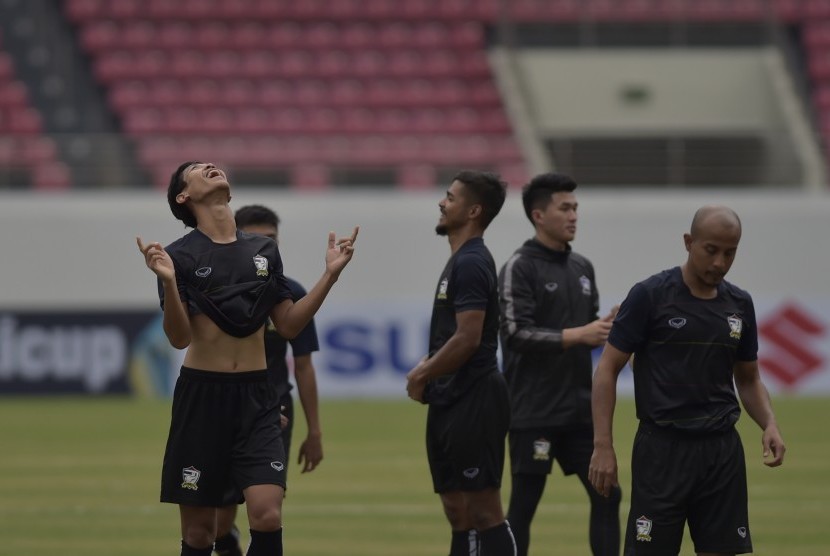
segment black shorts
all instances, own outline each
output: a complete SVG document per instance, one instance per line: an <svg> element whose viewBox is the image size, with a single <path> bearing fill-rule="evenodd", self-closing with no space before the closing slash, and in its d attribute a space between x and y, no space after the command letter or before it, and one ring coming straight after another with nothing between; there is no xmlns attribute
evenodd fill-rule
<svg viewBox="0 0 830 556"><path fill-rule="evenodd" d="M182 367L174 392L171 424L163 463L161 487L161 501L185 505L204 506L220 506L228 503L227 496L234 489L240 492L251 485L274 484L285 487L286 459L281 439L278 393L268 381L266 371L237 372L233 373L196 370Z"/></svg>
<svg viewBox="0 0 830 556"><path fill-rule="evenodd" d="M739 554L753 552L748 520L746 474L744 453L740 437L734 428L726 432L700 436L664 431L642 423L635 438L632 456L632 484L631 507L626 530L625 555L677 555L680 550L685 524L687 520L696 552L727 553Z"/></svg>
<svg viewBox="0 0 830 556"><path fill-rule="evenodd" d="M510 421L510 406L506 384L501 372L493 372L477 381L462 397L450 406L430 406L428 411L426 436L427 454L435 492L442 493L457 491L474 491L500 487L504 468L505 440Z"/></svg>
<svg viewBox="0 0 830 556"><path fill-rule="evenodd" d="M554 459L558 462L564 474L569 475L582 471L586 476L593 450L593 428L589 426L568 430L547 428L509 431L509 440L512 474L524 474L545 475L551 472Z"/></svg>
<svg viewBox="0 0 830 556"><path fill-rule="evenodd" d="M290 446L292 435L294 415L293 399L290 392L285 392L280 399L280 413L285 416L288 420L286 427L281 429L281 439L285 455L285 475L287 476L290 459ZM223 498L223 505L243 504L245 502L243 493L234 484L228 486L225 496ZM287 491L287 486L283 484L283 488Z"/></svg>

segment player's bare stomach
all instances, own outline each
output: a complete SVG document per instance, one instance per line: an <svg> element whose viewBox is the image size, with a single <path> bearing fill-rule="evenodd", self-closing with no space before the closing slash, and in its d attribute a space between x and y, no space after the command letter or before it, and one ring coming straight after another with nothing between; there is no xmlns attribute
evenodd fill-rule
<svg viewBox="0 0 830 556"><path fill-rule="evenodd" d="M264 327L259 329L256 333L244 338L239 338L228 335L220 329L205 315L191 316L191 341L184 359L184 366L195 369L220 372L242 372L266 369L266 362L264 346Z"/></svg>

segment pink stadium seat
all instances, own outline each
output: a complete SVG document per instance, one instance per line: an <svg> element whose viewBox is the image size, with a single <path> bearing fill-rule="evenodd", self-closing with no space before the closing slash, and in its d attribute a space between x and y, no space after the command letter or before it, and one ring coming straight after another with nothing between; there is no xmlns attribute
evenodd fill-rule
<svg viewBox="0 0 830 556"><path fill-rule="evenodd" d="M148 101L148 88L144 81L123 81L114 84L109 90L108 101L111 107L118 113L133 107L145 105Z"/></svg>
<svg viewBox="0 0 830 556"><path fill-rule="evenodd" d="M189 22L177 20L163 21L158 23L155 41L157 46L168 49L186 48L190 46L194 43L194 32L193 27Z"/></svg>
<svg viewBox="0 0 830 556"><path fill-rule="evenodd" d="M371 26L367 24L359 22L351 22L345 26L341 35L342 47L346 49L371 48L375 43L375 33Z"/></svg>
<svg viewBox="0 0 830 556"><path fill-rule="evenodd" d="M809 49L822 49L827 50L830 45L830 21L817 21L813 22L809 22L804 25L803 36L804 45Z"/></svg>
<svg viewBox="0 0 830 556"><path fill-rule="evenodd" d="M452 39L452 33L449 26L442 22L434 21L418 24L413 32L412 45L420 49L433 49L446 47Z"/></svg>
<svg viewBox="0 0 830 556"><path fill-rule="evenodd" d="M235 119L234 126L240 133L249 134L257 134L266 133L271 130L271 124L267 110L260 107L239 107L235 112Z"/></svg>
<svg viewBox="0 0 830 556"><path fill-rule="evenodd" d="M303 34L304 45L311 49L321 50L324 49L335 49L339 46L340 36L338 28L334 25L330 23L316 23L308 25Z"/></svg>
<svg viewBox="0 0 830 556"><path fill-rule="evenodd" d="M67 0L65 4L65 9L67 16L72 22L81 23L88 21L95 21L101 15L102 9L101 9L103 0Z"/></svg>
<svg viewBox="0 0 830 556"><path fill-rule="evenodd" d="M228 81L222 84L220 95L219 103L228 106L258 106L258 98L257 87L250 81L242 79L237 79Z"/></svg>
<svg viewBox="0 0 830 556"><path fill-rule="evenodd" d="M830 0L804 0L803 6L802 8L804 17L809 21L814 20L817 18L825 18L830 17Z"/></svg>
<svg viewBox="0 0 830 556"><path fill-rule="evenodd" d="M483 26L477 22L466 22L453 26L450 31L449 38L450 43L453 47L472 50L484 48L484 33Z"/></svg>
<svg viewBox="0 0 830 556"><path fill-rule="evenodd" d="M808 66L808 74L816 83L822 83L830 81L830 50L822 49L814 49L809 57Z"/></svg>
<svg viewBox="0 0 830 556"><path fill-rule="evenodd" d="M121 23L118 39L118 44L112 46L117 46L138 49L153 48L157 46L158 40L156 28L155 24L149 21L125 21Z"/></svg>
<svg viewBox="0 0 830 556"><path fill-rule="evenodd" d="M316 79L306 79L295 83L293 91L293 102L296 104L316 107L327 105L329 91L327 85L324 81Z"/></svg>
<svg viewBox="0 0 830 556"><path fill-rule="evenodd" d="M4 106L15 109L28 105L28 93L26 87L22 82L15 80L0 80L0 107Z"/></svg>
<svg viewBox="0 0 830 556"><path fill-rule="evenodd" d="M329 0L328 6L328 10L329 17L335 20L348 21L354 21L360 19L362 10L362 0Z"/></svg>
<svg viewBox="0 0 830 556"><path fill-rule="evenodd" d="M352 54L350 62L350 71L354 76L367 77L374 77L386 74L391 76L391 72L386 72L385 58L382 53L374 50L357 51Z"/></svg>
<svg viewBox="0 0 830 556"><path fill-rule="evenodd" d="M279 66L277 57L273 52L266 50L249 50L243 53L239 69L241 75L251 78L266 78L275 74Z"/></svg>
<svg viewBox="0 0 830 556"><path fill-rule="evenodd" d="M0 80L5 80L9 79L13 76L14 72L13 64L11 57L7 53L0 51Z"/></svg>
<svg viewBox="0 0 830 556"><path fill-rule="evenodd" d="M170 99L170 102L164 102L170 106L174 106L178 104L184 104L196 107L214 107L222 104L222 93L219 85L216 80L208 79L201 79L193 81L189 81L187 86L183 92L175 95L176 99Z"/></svg>
<svg viewBox="0 0 830 556"><path fill-rule="evenodd" d="M86 26L81 29L79 39L83 47L91 52L121 45L121 30L118 25L110 21L96 21Z"/></svg>
<svg viewBox="0 0 830 556"><path fill-rule="evenodd" d="M203 49L210 49L227 47L231 40L231 34L228 25L223 22L217 21L206 21L199 23L195 30L195 35L193 39L193 46Z"/></svg>
<svg viewBox="0 0 830 556"><path fill-rule="evenodd" d="M102 15L105 15L117 20L134 20L140 16L145 7L143 0L117 0L113 1L103 1L101 4Z"/></svg>
<svg viewBox="0 0 830 556"><path fill-rule="evenodd" d="M380 48L389 49L405 48L413 45L414 40L412 27L408 24L399 22L380 24L375 36L376 43Z"/></svg>
<svg viewBox="0 0 830 556"><path fill-rule="evenodd" d="M263 46L271 48L278 51L289 49L296 49L301 38L302 33L302 29L297 23L282 22L272 24L266 29L265 33Z"/></svg>
<svg viewBox="0 0 830 556"><path fill-rule="evenodd" d="M57 147L52 139L44 136L38 137L28 137L17 140L17 147L16 156L25 164L34 165L48 162L56 159L58 155Z"/></svg>
<svg viewBox="0 0 830 556"><path fill-rule="evenodd" d="M361 82L356 79L348 79L338 80L331 84L330 93L328 100L332 105L339 106L348 106L359 105L366 102L366 92L365 88Z"/></svg>
<svg viewBox="0 0 830 556"><path fill-rule="evenodd" d="M14 134L23 135L39 135L42 131L42 119L39 112L33 108L27 107L15 109L8 114L8 122L7 126L9 131Z"/></svg>
<svg viewBox="0 0 830 556"><path fill-rule="evenodd" d="M225 46L238 49L261 48L265 43L267 31L266 27L260 21L241 21L231 26L229 30L228 42Z"/></svg>
<svg viewBox="0 0 830 556"><path fill-rule="evenodd" d="M784 21L795 21L801 18L804 11L802 5L803 0L773 0L773 10L776 17Z"/></svg>
<svg viewBox="0 0 830 556"><path fill-rule="evenodd" d="M32 167L32 180L34 188L40 190L47 190L51 191L68 189L71 184L71 177L69 169L64 163L57 161L39 165Z"/></svg>
<svg viewBox="0 0 830 556"><path fill-rule="evenodd" d="M143 107L130 109L123 112L122 121L122 126L127 134L137 136L158 133L165 131L165 119L160 109L154 107L152 108Z"/></svg>
<svg viewBox="0 0 830 556"><path fill-rule="evenodd" d="M256 103L265 107L280 106L290 103L294 97L291 85L286 80L276 80L272 79L261 82L255 91L257 100Z"/></svg>
<svg viewBox="0 0 830 556"><path fill-rule="evenodd" d="M279 70L276 76L291 78L295 78L309 76L315 74L314 67L314 58L310 53L303 51L289 51L281 54L279 62Z"/></svg>

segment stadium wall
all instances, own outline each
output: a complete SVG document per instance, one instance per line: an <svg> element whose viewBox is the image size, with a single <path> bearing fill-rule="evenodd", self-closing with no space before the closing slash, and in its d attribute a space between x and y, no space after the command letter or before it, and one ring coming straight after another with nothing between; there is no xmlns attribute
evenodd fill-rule
<svg viewBox="0 0 830 556"><path fill-rule="evenodd" d="M171 217L163 192L142 194L0 195L0 393L15 394L72 392L168 395L182 354L169 349L161 331L155 282L136 247L135 237L168 243L184 233L184 228ZM603 310L621 301L635 281L685 260L682 238L697 207L714 202L727 204L737 210L744 222L744 237L729 279L754 294L760 330L760 359L766 382L773 392L806 395L830 395L830 248L830 196L722 191L677 192L579 190L580 224L574 248L595 262ZM435 282L450 252L446 240L433 234L442 192L408 193L369 190L307 194L241 190L235 192L232 207L258 202L275 208L282 218L281 247L287 274L310 286L321 274L328 230L344 235L355 225L361 225L357 254L316 319L322 348L314 358L323 397L404 397L404 375L426 351L428 324ZM485 237L499 265L533 232L522 211L519 191L513 191ZM621 381L621 392L631 393L630 374Z"/></svg>

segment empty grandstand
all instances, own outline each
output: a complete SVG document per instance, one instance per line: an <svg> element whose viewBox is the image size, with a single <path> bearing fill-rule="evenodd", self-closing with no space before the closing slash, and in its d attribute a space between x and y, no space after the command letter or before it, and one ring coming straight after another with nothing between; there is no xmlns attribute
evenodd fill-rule
<svg viewBox="0 0 830 556"><path fill-rule="evenodd" d="M824 186L826 170L822 136L830 133L830 0L141 0L1 0L0 32L0 185L35 188L164 186L172 168L182 159L209 159L232 170L236 183L313 189L354 185L434 187L459 167L490 168L518 185L533 173L552 167L577 175L581 183L616 186Z"/></svg>

